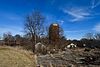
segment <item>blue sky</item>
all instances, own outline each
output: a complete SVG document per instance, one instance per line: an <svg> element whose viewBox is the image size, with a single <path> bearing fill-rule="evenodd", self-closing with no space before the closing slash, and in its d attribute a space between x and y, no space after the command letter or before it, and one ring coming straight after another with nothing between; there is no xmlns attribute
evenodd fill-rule
<svg viewBox="0 0 100 67"><path fill-rule="evenodd" d="M10 32L14 35L17 34L21 34L21 35L23 34L25 18L26 15L31 13L35 9L39 10L46 18L46 23L45 23L47 26L51 24L52 23L59 23L64 30L64 35L69 39L80 39L87 33L95 33L100 32L100 0L0 0L0 34L2 37L2 34L6 32Z"/></svg>

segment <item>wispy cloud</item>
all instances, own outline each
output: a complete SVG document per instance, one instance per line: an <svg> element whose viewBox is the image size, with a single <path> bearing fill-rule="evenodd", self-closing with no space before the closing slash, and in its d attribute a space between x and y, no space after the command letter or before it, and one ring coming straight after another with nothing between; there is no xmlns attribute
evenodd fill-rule
<svg viewBox="0 0 100 67"><path fill-rule="evenodd" d="M57 22L61 25L65 24L64 23L64 20L57 20Z"/></svg>
<svg viewBox="0 0 100 67"><path fill-rule="evenodd" d="M55 2L55 0L51 0L51 4L52 6Z"/></svg>
<svg viewBox="0 0 100 67"><path fill-rule="evenodd" d="M45 14L46 19L45 22L46 20L46 25L50 25L51 23L55 23L56 21L56 16L49 14Z"/></svg>
<svg viewBox="0 0 100 67"><path fill-rule="evenodd" d="M20 34L22 35L23 33L23 28L19 26L13 26L3 25L1 26L0 27L0 34L6 33L7 32L11 32L13 34L11 35Z"/></svg>
<svg viewBox="0 0 100 67"><path fill-rule="evenodd" d="M72 19L70 20L71 22L80 21L84 19L89 18L90 14L91 16L90 12L85 9L79 8L73 8L75 7L68 9L63 9L63 12L68 14L72 16Z"/></svg>
<svg viewBox="0 0 100 67"><path fill-rule="evenodd" d="M99 23L95 25L93 29L94 31L99 32L100 32L100 23Z"/></svg>
<svg viewBox="0 0 100 67"><path fill-rule="evenodd" d="M10 13L6 12L8 13L2 12L0 12L0 19L1 17L0 24L0 34L2 34L6 32L11 32L14 36L16 33L19 34L17 33L22 34L22 32L21 32L23 27L23 23L24 21L22 17L22 16L16 14Z"/></svg>
<svg viewBox="0 0 100 67"><path fill-rule="evenodd" d="M23 19L21 15L19 15L11 13L0 12L0 18L3 18L7 20L16 21L14 20L19 21Z"/></svg>
<svg viewBox="0 0 100 67"><path fill-rule="evenodd" d="M67 30L64 32L69 33L78 33L87 32L89 30Z"/></svg>
<svg viewBox="0 0 100 67"><path fill-rule="evenodd" d="M13 34L11 35L19 34L23 34L22 30L23 32L23 25L24 19L21 14L17 14L12 12L7 12L3 11L5 12L0 11L0 19L1 17L0 22L0 35L1 35L6 32L11 32Z"/></svg>
<svg viewBox="0 0 100 67"><path fill-rule="evenodd" d="M67 39L73 39L71 40L75 39L79 39L78 40L82 38L87 31L88 33L88 30L66 30L65 32L64 30L65 36L66 34Z"/></svg>
<svg viewBox="0 0 100 67"><path fill-rule="evenodd" d="M93 9L100 5L100 0L91 0L91 6L92 4L91 8Z"/></svg>

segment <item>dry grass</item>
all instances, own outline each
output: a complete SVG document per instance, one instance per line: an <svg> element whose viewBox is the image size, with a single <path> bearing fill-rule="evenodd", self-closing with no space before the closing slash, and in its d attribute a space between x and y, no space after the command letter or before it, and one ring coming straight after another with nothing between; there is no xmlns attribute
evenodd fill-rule
<svg viewBox="0 0 100 67"><path fill-rule="evenodd" d="M0 46L0 67L36 67L35 59L33 53L29 51L22 50L22 49L18 47L16 48L5 46Z"/></svg>

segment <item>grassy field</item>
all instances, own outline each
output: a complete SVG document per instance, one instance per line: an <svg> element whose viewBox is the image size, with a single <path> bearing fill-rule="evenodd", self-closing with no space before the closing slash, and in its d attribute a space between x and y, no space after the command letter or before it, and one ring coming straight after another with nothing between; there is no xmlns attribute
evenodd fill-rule
<svg viewBox="0 0 100 67"><path fill-rule="evenodd" d="M13 47L15 48L6 46L0 46L0 67L35 67L36 63L35 64L35 59L33 53L29 51L23 50L18 47Z"/></svg>

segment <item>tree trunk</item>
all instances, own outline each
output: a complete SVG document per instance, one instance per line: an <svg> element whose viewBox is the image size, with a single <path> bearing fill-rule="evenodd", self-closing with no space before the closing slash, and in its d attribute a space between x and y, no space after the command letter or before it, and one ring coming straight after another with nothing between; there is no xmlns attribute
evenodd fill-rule
<svg viewBox="0 0 100 67"><path fill-rule="evenodd" d="M32 41L33 47L33 52L35 52L35 47L37 39L36 40L36 36L35 33L32 37Z"/></svg>

